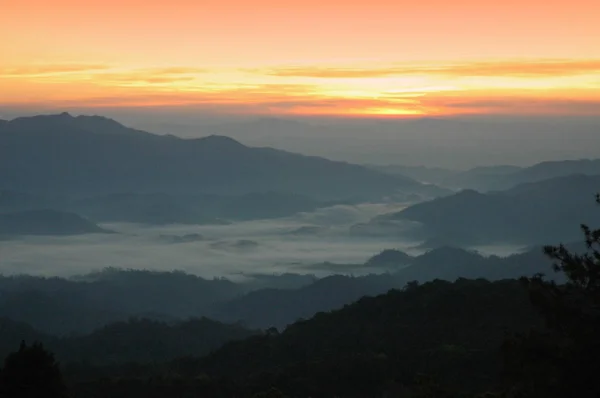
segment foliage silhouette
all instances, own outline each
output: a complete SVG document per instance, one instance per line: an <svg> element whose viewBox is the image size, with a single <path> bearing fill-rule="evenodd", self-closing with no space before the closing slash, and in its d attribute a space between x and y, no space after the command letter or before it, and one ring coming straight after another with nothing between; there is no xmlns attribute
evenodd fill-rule
<svg viewBox="0 0 600 398"><path fill-rule="evenodd" d="M600 380L597 372L600 367L600 342L598 338L600 331L600 229L592 229L585 225L581 225L587 247L587 252L580 254L569 251L564 245L544 247L545 253L555 262L554 270L565 274L568 280L563 286L544 279L542 275L521 279L529 291L531 302L543 317L546 325L545 330L534 330L525 335L519 336L506 342L505 347L507 376L514 386L508 394L525 397L544 397L548 398L574 396L581 398L600 397ZM596 200L600 205L600 196L596 195Z"/></svg>
<svg viewBox="0 0 600 398"><path fill-rule="evenodd" d="M11 354L6 358L0 378L0 390L3 397L10 398L36 398L40 397L51 398L62 398L67 397L66 387L63 381L59 365L56 361L53 354L46 350L41 343L35 343L28 347L24 341L20 345L19 350Z"/></svg>

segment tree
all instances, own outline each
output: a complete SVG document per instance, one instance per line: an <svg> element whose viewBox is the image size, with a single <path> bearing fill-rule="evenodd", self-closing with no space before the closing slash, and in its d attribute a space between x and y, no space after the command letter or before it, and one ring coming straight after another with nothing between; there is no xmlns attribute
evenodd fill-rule
<svg viewBox="0 0 600 398"><path fill-rule="evenodd" d="M541 274L531 278L522 278L529 291L531 302L542 315L546 324L545 330L533 331L526 335L508 340L505 346L507 374L514 387L510 394L527 397L563 397L594 398L600 396L600 379L597 374L600 367L600 229L591 230L587 225L581 225L587 249L582 255L572 252L563 245L545 247L544 251L554 262L555 271L564 273L568 281L561 285L545 280ZM600 195L595 199L600 205Z"/></svg>
<svg viewBox="0 0 600 398"><path fill-rule="evenodd" d="M255 394L251 397L254 398L285 398L286 396L279 390L273 387L269 389L269 390Z"/></svg>
<svg viewBox="0 0 600 398"><path fill-rule="evenodd" d="M29 346L22 342L19 350L8 355L5 360L4 367L0 375L0 390L2 397L11 398L63 398L67 396L59 365L56 361L53 354L46 350L40 342Z"/></svg>

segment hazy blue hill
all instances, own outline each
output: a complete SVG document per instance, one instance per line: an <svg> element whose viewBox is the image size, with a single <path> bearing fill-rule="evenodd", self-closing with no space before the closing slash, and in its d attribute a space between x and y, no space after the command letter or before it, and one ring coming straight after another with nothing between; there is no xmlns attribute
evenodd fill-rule
<svg viewBox="0 0 600 398"><path fill-rule="evenodd" d="M0 235L10 236L29 235L74 235L92 233L106 233L110 232L87 220L76 214L52 210L31 210L29 211L24 211L0 214Z"/></svg>
<svg viewBox="0 0 600 398"><path fill-rule="evenodd" d="M558 199L562 201L570 199L574 201L580 201L575 197L575 193L588 190L595 185L600 189L600 174L596 175L588 175L580 173L576 173L565 176L556 177L534 182L523 183L507 190L502 191L490 192L492 194L496 193L502 195L517 197L525 197L533 199L548 199L549 195L553 195L552 199Z"/></svg>
<svg viewBox="0 0 600 398"><path fill-rule="evenodd" d="M434 196L445 192L438 188L423 185L409 178L386 175L361 166L314 157L305 156L268 148L249 148L230 138L213 136L197 139L182 139L171 136L159 136L127 128L109 119L97 117L73 117L67 114L14 119L0 127L0 187L4 189L37 193L56 192L87 195L123 192L166 192L174 194L208 193L229 194L274 191L296 193L323 198L371 198L395 193Z"/></svg>
<svg viewBox="0 0 600 398"><path fill-rule="evenodd" d="M504 178L520 171L522 168L517 166L505 165L476 167L465 171L419 166L386 165L382 166L368 166L374 169L380 171L393 175L404 175L418 181L436 184L453 189L472 189L487 190L491 188L497 188L498 185Z"/></svg>
<svg viewBox="0 0 600 398"><path fill-rule="evenodd" d="M108 269L101 272L70 280L60 278L20 277L0 277L0 316L27 323L41 331L54 334L86 333L109 323L127 319L132 316L171 320L187 318L207 314L216 303L229 300L248 291L248 287L225 280L208 280L192 275L176 272L127 271L112 269Z"/></svg>
<svg viewBox="0 0 600 398"><path fill-rule="evenodd" d="M363 277L357 278L337 275L320 279L309 285L296 289L262 289L224 303L217 306L213 317L226 322L239 322L252 328L284 327L302 318L308 318L320 311L327 311L341 307L356 300L365 295L375 295L386 291L393 287L400 287L393 278L382 276Z"/></svg>
<svg viewBox="0 0 600 398"><path fill-rule="evenodd" d="M229 323L240 321L252 328L282 327L302 318L307 318L318 312L339 308L360 298L384 293L393 288L401 288L411 281L425 282L440 279L453 281L461 277L497 280L544 273L553 278L557 277L539 247L528 252L507 257L486 257L474 252L444 246L412 259L392 250L383 252L386 261L376 267L390 270L385 274L374 274L358 277L338 275L318 279L311 275L247 275L254 282L236 283L223 279L209 280L181 272L127 271L112 269L71 279L30 277L0 277L0 316L27 323L43 332L55 334L86 333L110 323L125 320L132 316L172 322L193 317L206 316ZM388 263L389 257L410 260L409 264ZM367 262L363 269L374 268Z"/></svg>
<svg viewBox="0 0 600 398"><path fill-rule="evenodd" d="M559 279L560 276L552 271L549 261L544 254L541 247L536 247L523 253L511 255L506 257L490 256L484 256L476 252L453 247L445 246L430 251L420 256L415 257L409 266L398 271L394 275L404 281L415 280L421 282L425 282L437 279L453 281L459 278L470 278L477 279L482 278L490 280L515 279L524 276L532 276L539 273L545 274L551 279Z"/></svg>
<svg viewBox="0 0 600 398"><path fill-rule="evenodd" d="M283 327L301 318L306 318L320 311L327 311L341 307L364 296L371 296L384 293L391 289L400 289L409 282L416 281L423 283L438 279L452 281L462 278L497 280L518 278L522 276L532 276L542 272L555 280L558 276L553 272L549 262L539 247L527 252L506 257L484 256L475 252L453 247L442 247L412 258L392 250L382 252L384 257L401 257L402 263L390 262L379 263L380 267L389 269L390 273L357 277L337 275L320 279L309 285L294 289L263 289L252 292L216 306L216 311L211 316L227 322L241 321L248 326L265 329L272 326ZM373 267L368 260L365 266Z"/></svg>
<svg viewBox="0 0 600 398"><path fill-rule="evenodd" d="M475 167L467 171L475 175L481 175L485 176L492 175L506 175L514 173L517 173L523 169L522 167L510 165L499 165L495 166L485 166Z"/></svg>
<svg viewBox="0 0 600 398"><path fill-rule="evenodd" d="M456 245L492 244L497 243L540 244L551 242L576 240L580 231L574 220L588 221L593 224L600 221L600 217L594 208L593 197L600 189L600 176L572 175L518 186L509 190L484 194L469 190L463 191L451 196L437 199L412 206L389 217L393 219L403 219L422 223L424 231L432 239Z"/></svg>
<svg viewBox="0 0 600 398"><path fill-rule="evenodd" d="M63 196L39 195L7 190L0 190L0 213L46 209L75 213L97 222L128 222L159 225L172 224L221 224L232 221L276 218L289 216L301 212L307 212L340 203L342 201L318 201L299 194L280 192L259 192L237 195L191 194L179 195L164 193L118 193L103 195L96 195L82 198Z"/></svg>
<svg viewBox="0 0 600 398"><path fill-rule="evenodd" d="M579 160L552 161L539 163L529 167L506 166L502 165L496 166L477 167L466 171L460 171L435 168L392 165L384 166L369 166L373 169L394 175L398 174L407 176L419 181L429 182L453 189L475 189L482 192L487 191L504 190L512 188L520 184L534 182L577 174L590 175L600 175L600 159L583 159Z"/></svg>
<svg viewBox="0 0 600 398"><path fill-rule="evenodd" d="M67 207L94 220L101 221L111 221L132 222L150 224L217 224L230 221L274 218L288 216L300 212L308 212L330 204L326 202L319 202L302 195L288 193L268 192L237 195L181 195L159 194L141 194L129 193L95 196L75 201Z"/></svg>
<svg viewBox="0 0 600 398"><path fill-rule="evenodd" d="M521 170L511 176L512 183L521 183L537 181L558 177L567 176L573 174L600 175L600 159L582 159L580 160L571 160L544 162L535 165Z"/></svg>
<svg viewBox="0 0 600 398"><path fill-rule="evenodd" d="M470 170L467 172L463 173L463 182L459 179L456 185L464 187L471 187L476 189L489 191L509 189L524 183L540 182L544 180L570 176L575 174L592 175L600 175L600 159L583 159L579 160L569 160L542 162L529 167L515 169L511 172L494 174L488 172L480 175L476 173L477 169Z"/></svg>
<svg viewBox="0 0 600 398"><path fill-rule="evenodd" d="M78 212L94 220L105 222L129 222L147 224L212 224L221 222L216 215L207 212L201 208L202 202L192 204L171 195L163 194L116 194L96 196L76 201L69 206Z"/></svg>
<svg viewBox="0 0 600 398"><path fill-rule="evenodd" d="M370 267L378 267L392 269L396 268L400 268L409 264L415 259L404 252L397 250L388 249L381 252L371 257L365 264L365 266Z"/></svg>

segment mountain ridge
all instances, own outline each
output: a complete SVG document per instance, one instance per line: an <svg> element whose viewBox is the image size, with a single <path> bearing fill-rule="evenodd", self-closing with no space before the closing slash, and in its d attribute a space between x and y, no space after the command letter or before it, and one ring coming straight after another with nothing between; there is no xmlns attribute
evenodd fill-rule
<svg viewBox="0 0 600 398"><path fill-rule="evenodd" d="M72 116L67 113L15 119L0 127L0 188L31 193L50 192L85 194L103 194L129 191L141 193L150 192L243 194L253 192L282 191L329 199L370 198L396 194L416 194L434 196L446 193L443 189L422 184L406 177L389 176L357 165L267 148L248 147L231 138L216 135L195 139L185 139L172 136L158 135L128 128L112 120L96 116Z"/></svg>
<svg viewBox="0 0 600 398"><path fill-rule="evenodd" d="M600 222L600 219L595 211L593 198L600 188L600 175L590 175L576 174L523 184L508 190L483 193L473 190L464 190L452 195L413 205L386 218L397 220L408 220L421 223L429 238L456 245L491 244L502 243L541 244L554 241L568 241L575 240L581 231L572 221L591 219L592 223Z"/></svg>

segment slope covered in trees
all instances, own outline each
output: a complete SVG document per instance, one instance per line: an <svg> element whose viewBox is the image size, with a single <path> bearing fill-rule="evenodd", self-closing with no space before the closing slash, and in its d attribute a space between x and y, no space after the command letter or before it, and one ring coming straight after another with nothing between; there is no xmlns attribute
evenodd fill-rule
<svg viewBox="0 0 600 398"><path fill-rule="evenodd" d="M0 316L27 323L38 330L52 334L88 333L107 324L136 317L167 321L183 320L192 317L206 316L226 322L241 322L251 328L283 327L301 318L309 318L318 312L337 309L362 297L382 294L391 289L400 289L413 279L422 283L438 279L453 281L459 278L486 278L492 280L530 276L547 270L547 263L539 249L507 257L486 257L474 252L446 247L415 257L404 255L376 255L359 269L374 273L364 276L334 275L322 278L306 275L248 275L249 281L236 283L225 279L208 280L181 272L157 272L110 269L97 273L71 279L31 277L26 276L0 277Z"/></svg>

